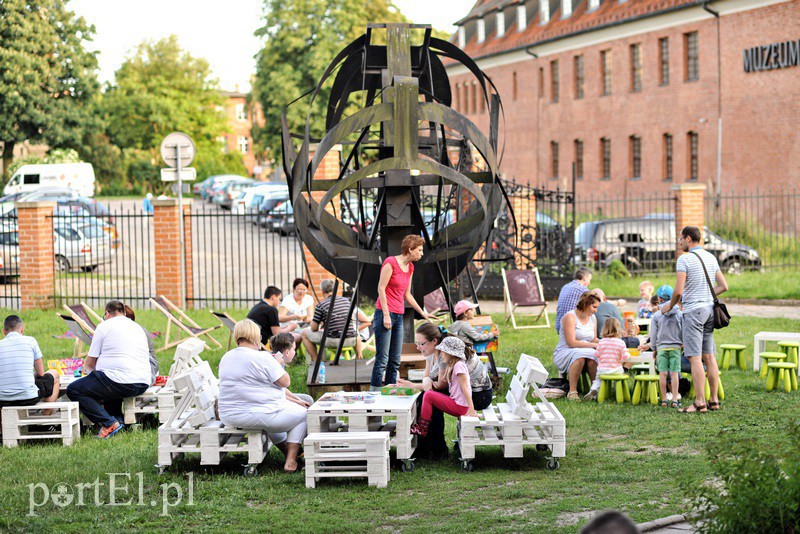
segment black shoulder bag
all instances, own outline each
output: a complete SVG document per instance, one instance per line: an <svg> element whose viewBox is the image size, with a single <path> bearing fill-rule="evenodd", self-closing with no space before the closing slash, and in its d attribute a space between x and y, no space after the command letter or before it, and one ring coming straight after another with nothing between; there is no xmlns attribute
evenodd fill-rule
<svg viewBox="0 0 800 534"><path fill-rule="evenodd" d="M691 253L695 255L699 260L713 298L713 311L714 329L720 329L729 326L731 317L725 304L718 299L714 291L714 288L701 257L697 253L692 251Z"/></svg>

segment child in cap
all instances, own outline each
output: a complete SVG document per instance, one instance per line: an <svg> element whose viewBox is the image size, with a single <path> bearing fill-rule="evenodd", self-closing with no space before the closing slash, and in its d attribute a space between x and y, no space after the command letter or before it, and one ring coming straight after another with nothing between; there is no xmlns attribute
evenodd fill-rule
<svg viewBox="0 0 800 534"><path fill-rule="evenodd" d="M678 306L672 308L668 313L664 314L663 309L672 298L673 288L668 285L661 285L656 292L659 301L660 309L651 317L650 336L651 347L656 357L659 374L659 382L662 401L660 405L664 407L670 406L678 408L681 406L678 394L678 386L680 377L681 365L682 330L682 313ZM672 402L667 401L667 377L669 377Z"/></svg>
<svg viewBox="0 0 800 534"><path fill-rule="evenodd" d="M640 299L638 303L638 318L651 318L652 314L650 306L651 297L654 295L654 284L649 281L643 281L639 286Z"/></svg>
<svg viewBox="0 0 800 534"><path fill-rule="evenodd" d="M466 415L477 417L477 413L474 408L468 368L465 362L468 358L467 352L471 353L471 349L460 339L452 335L443 339L436 347L442 356L446 365L445 373L440 373L440 380L448 382L449 395L432 390L425 391L423 396L419 420L411 428L411 433L423 436L427 436L434 407L455 417Z"/></svg>
<svg viewBox="0 0 800 534"><path fill-rule="evenodd" d="M493 340L499 336L499 332L496 325L493 325L490 332L481 332L476 329L468 322L475 317L474 309L479 306L466 300L460 300L454 307L454 311L457 320L452 324L447 329L450 334L456 336L470 346L477 342Z"/></svg>

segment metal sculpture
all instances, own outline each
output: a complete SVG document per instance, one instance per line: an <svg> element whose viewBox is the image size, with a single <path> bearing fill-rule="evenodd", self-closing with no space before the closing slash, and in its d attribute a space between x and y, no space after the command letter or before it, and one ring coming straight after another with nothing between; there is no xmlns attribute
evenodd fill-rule
<svg viewBox="0 0 800 534"><path fill-rule="evenodd" d="M416 264L412 291L418 301L437 288L444 288L449 300L448 283L462 271L490 234L496 216L505 197L499 180L498 133L501 104L495 87L474 62L455 45L431 36L430 25L368 24L366 33L344 48L327 69L311 94L311 103L318 97L326 81L335 73L328 102L324 137L319 141L311 139L309 119L302 134L292 134L287 119L288 105L282 117L283 160L294 210L297 234L320 264L359 293L376 299L380 268L386 256L400 253L400 242L408 234L422 235L426 241L425 256ZM489 110L490 126L488 139L475 124L452 108L452 94L442 59L460 63L474 75L478 96ZM336 146L344 146L337 179L314 179L325 155ZM374 43L374 32L385 29L385 44ZM360 96L363 100L362 109L345 116ZM412 30L423 35L421 44L411 44ZM422 198L436 198L430 205L422 205ZM425 197L420 195L420 188L432 192ZM346 198L340 213L337 200ZM296 151L292 139L302 140ZM474 152L479 156L477 166L471 156ZM414 320L410 311L406 320ZM413 327L406 330L413 337Z"/></svg>

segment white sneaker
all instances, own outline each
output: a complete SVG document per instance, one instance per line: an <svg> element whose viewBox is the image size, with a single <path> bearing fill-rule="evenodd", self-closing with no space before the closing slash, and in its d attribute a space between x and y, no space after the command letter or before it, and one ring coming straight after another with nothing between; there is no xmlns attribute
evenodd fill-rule
<svg viewBox="0 0 800 534"><path fill-rule="evenodd" d="M597 399L598 395L598 390L592 389L583 397L583 400L588 401L592 401Z"/></svg>
<svg viewBox="0 0 800 534"><path fill-rule="evenodd" d="M667 392L666 395L666 399L667 401L671 401L672 399L672 394L671 392Z"/></svg>

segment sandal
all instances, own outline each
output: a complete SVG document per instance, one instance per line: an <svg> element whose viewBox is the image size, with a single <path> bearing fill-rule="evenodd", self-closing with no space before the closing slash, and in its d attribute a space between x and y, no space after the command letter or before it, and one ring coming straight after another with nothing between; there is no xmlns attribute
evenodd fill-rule
<svg viewBox="0 0 800 534"><path fill-rule="evenodd" d="M707 413L707 406L704 404L699 404L695 401L690 407L684 408L680 410L680 413ZM690 410L690 408L694 408L694 410Z"/></svg>
<svg viewBox="0 0 800 534"><path fill-rule="evenodd" d="M578 392L576 391L570 391L567 396L567 400L572 401L580 401L580 396Z"/></svg>
<svg viewBox="0 0 800 534"><path fill-rule="evenodd" d="M708 405L708 409L712 411L719 411L721 408L721 403L719 402L709 402Z"/></svg>
<svg viewBox="0 0 800 534"><path fill-rule="evenodd" d="M660 407L667 407L670 405L668 401L666 400L662 400L659 404Z"/></svg>
<svg viewBox="0 0 800 534"><path fill-rule="evenodd" d="M679 401L672 401L670 405L671 407L680 409L681 407L682 409L682 403Z"/></svg>

